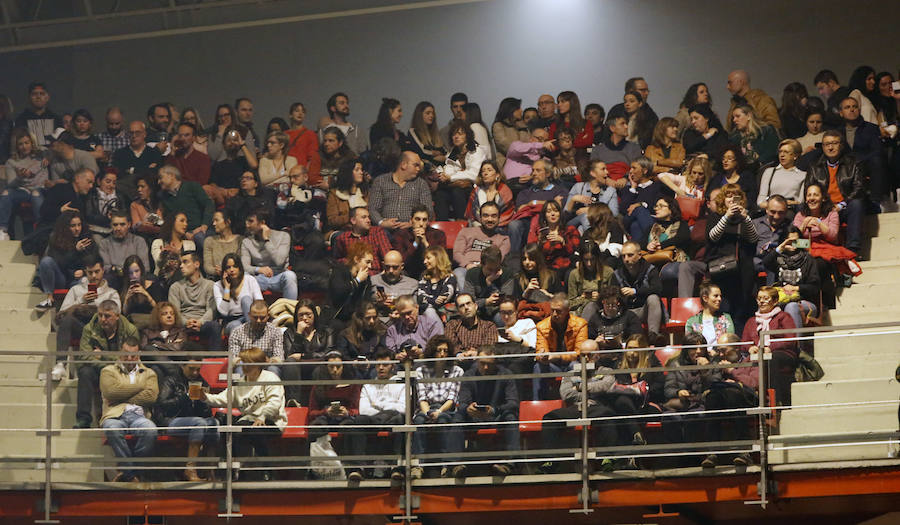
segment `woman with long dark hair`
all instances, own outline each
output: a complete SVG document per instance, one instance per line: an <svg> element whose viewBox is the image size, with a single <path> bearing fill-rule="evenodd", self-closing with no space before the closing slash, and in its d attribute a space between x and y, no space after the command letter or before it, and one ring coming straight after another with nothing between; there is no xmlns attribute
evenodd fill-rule
<svg viewBox="0 0 900 525"><path fill-rule="evenodd" d="M286 361L295 363L303 361L322 361L333 346L331 332L319 325L319 307L307 298L302 298L297 301L294 311L293 325L285 330L283 337L283 345ZM310 366L289 365L282 368L283 379L287 381L308 380L312 378L314 368ZM301 402L309 397L309 387L304 385L287 385L286 390L286 398Z"/></svg>
<svg viewBox="0 0 900 525"><path fill-rule="evenodd" d="M563 91L558 94L557 99L557 115L549 130L551 139L556 138L557 131L563 128L568 128L574 131L574 137L573 144L576 149L585 150L591 146L593 142L593 126L591 122L586 120L583 115L580 101L577 95L572 91Z"/></svg>
<svg viewBox="0 0 900 525"><path fill-rule="evenodd" d="M782 98L782 104L779 110L779 116L781 120L785 138L798 138L807 132L804 119L807 110L806 105L808 97L808 93L804 84L797 82L791 82L784 87Z"/></svg>
<svg viewBox="0 0 900 525"><path fill-rule="evenodd" d="M403 109L399 100L391 98L382 98L382 102L378 114L376 121L370 128L369 136L370 142L373 146L378 143L381 138L388 138L394 141L404 150L409 149L410 143L410 139L399 131L397 127L401 121L403 116Z"/></svg>
<svg viewBox="0 0 900 525"><path fill-rule="evenodd" d="M755 199L758 193L755 174L747 165L744 155L739 146L735 144L727 144L718 154L717 160L719 171L712 177L707 185L705 192L707 196L715 189L723 187L728 184L738 184L746 195L752 199L751 205L755 205Z"/></svg>
<svg viewBox="0 0 900 525"><path fill-rule="evenodd" d="M222 274L220 263L225 255L240 252L242 237L234 233L232 227L232 217L224 210L218 210L213 213L213 226L214 234L207 236L203 244L203 269L207 277L214 280Z"/></svg>
<svg viewBox="0 0 900 525"><path fill-rule="evenodd" d="M683 135L691 126L690 108L698 104L703 104L712 105L712 100L707 85L701 82L693 84L688 88L679 106L679 109L674 118L678 122L679 128L679 140Z"/></svg>
<svg viewBox="0 0 900 525"><path fill-rule="evenodd" d="M217 312L223 319L226 335L239 326L249 320L249 313L253 301L263 299L258 282L251 276L246 275L241 258L237 253L228 253L221 259L221 277L214 285L213 294Z"/></svg>
<svg viewBox="0 0 900 525"><path fill-rule="evenodd" d="M419 154L422 159L436 165L443 164L446 159L446 151L437 125L435 108L430 102L422 101L417 104L414 110L410 128L408 132L408 137L413 146L413 151Z"/></svg>
<svg viewBox="0 0 900 525"><path fill-rule="evenodd" d="M690 227L687 222L683 220L680 208L677 201L669 196L663 196L654 203L653 224L650 229L646 245L647 254L643 257L657 266L665 291L672 292L677 288L679 264L688 260L687 252L690 247ZM667 293L668 297L675 293Z"/></svg>
<svg viewBox="0 0 900 525"><path fill-rule="evenodd" d="M322 165L320 173L326 187L330 187L334 180L341 165L348 160L354 159L358 156L347 145L344 133L337 126L332 126L322 131L322 142L319 153L322 161Z"/></svg>
<svg viewBox="0 0 900 525"><path fill-rule="evenodd" d="M489 156L489 149L483 145L477 144L471 127L461 120L453 120L450 125L449 133L451 141L451 150L443 167L438 168L440 179L439 187L434 191L435 213L437 220L464 219L469 195L483 163Z"/></svg>
<svg viewBox="0 0 900 525"><path fill-rule="evenodd" d="M130 203L130 212L133 231L151 240L159 234L162 223L163 213L158 199L159 189L156 176L149 174L141 174L136 177L135 181L138 198Z"/></svg>
<svg viewBox="0 0 900 525"><path fill-rule="evenodd" d="M484 123L480 107L477 103L471 102L465 104L463 108L464 120L472 130L476 144L484 147L487 154L487 160L493 160L493 149L492 142L485 123Z"/></svg>
<svg viewBox="0 0 900 525"><path fill-rule="evenodd" d="M529 303L543 303L549 301L553 295L563 290L556 272L547 267L545 257L537 243L528 243L523 250L521 260L521 269L514 279L514 297Z"/></svg>
<svg viewBox="0 0 900 525"><path fill-rule="evenodd" d="M580 244L580 236L576 226L567 225L563 220L562 207L557 201L551 199L545 202L540 213L532 223L527 242L536 243L540 246L545 258L546 263L549 268L557 272L560 282L564 279L570 267L570 260Z"/></svg>
<svg viewBox="0 0 900 525"><path fill-rule="evenodd" d="M475 223L480 221L480 210L482 205L489 202L496 203L500 212L500 219L499 226L504 227L509 223L515 213L515 201L511 190L504 182L498 165L496 161L485 160L482 164L468 200L465 216L470 222Z"/></svg>
<svg viewBox="0 0 900 525"><path fill-rule="evenodd" d="M623 97L623 101L625 112L625 116L628 122L628 135L627 139L640 145L643 150L650 145L656 123L648 106L646 105L642 95L636 91L629 91Z"/></svg>
<svg viewBox="0 0 900 525"><path fill-rule="evenodd" d="M599 298L599 289L610 284L613 276L613 269L602 263L599 245L593 241L586 239L581 242L578 250L579 258L574 267L570 270L566 279L570 308L573 313L584 318L582 313L588 303L595 303Z"/></svg>
<svg viewBox="0 0 900 525"><path fill-rule="evenodd" d="M123 274L122 281L122 287L120 291L121 303L121 313L127 316L139 328L148 324L150 314L158 302L166 298L167 292L160 284L153 274L147 272L141 259L136 255L130 255L125 260L122 267Z"/></svg>
<svg viewBox="0 0 900 525"><path fill-rule="evenodd" d="M690 127L683 132L682 141L687 154L704 154L711 159L715 158L721 149L729 143L727 132L719 119L708 103L699 103L689 108Z"/></svg>
<svg viewBox="0 0 900 525"><path fill-rule="evenodd" d="M530 140L530 133L522 117L521 99L510 97L503 99L500 103L491 129L495 147L497 165L502 169L505 163L507 150L512 143L517 141L526 142Z"/></svg>
<svg viewBox="0 0 900 525"><path fill-rule="evenodd" d="M341 165L335 178L334 184L329 191L326 203L326 212L328 228L333 231L338 231L346 228L349 224L351 209L358 207L365 207L367 203L369 176L364 170L362 162L358 159L347 161Z"/></svg>
<svg viewBox="0 0 900 525"><path fill-rule="evenodd" d="M69 287L84 276L81 262L84 257L90 254L98 254L98 248L84 228L84 222L78 210L68 210L61 213L57 219L50 235L46 252L39 262L38 271L42 290L48 297L34 308L40 311L48 310L53 307L53 293L55 289Z"/></svg>
<svg viewBox="0 0 900 525"><path fill-rule="evenodd" d="M186 237L188 224L186 214L179 211L166 218L161 228L159 237L152 242L150 249L152 259L156 264L156 272L159 276L161 269L165 265L161 257L165 251L176 255L180 257L181 252L196 251L196 246L194 241Z"/></svg>
<svg viewBox="0 0 900 525"><path fill-rule="evenodd" d="M619 256L625 240L625 233L619 221L607 204L600 202L589 204L586 214L588 219L588 229L583 233L582 238L592 240L597 243L600 248L602 262L614 268L618 268L621 264Z"/></svg>
<svg viewBox="0 0 900 525"><path fill-rule="evenodd" d="M858 100L860 108L860 116L867 122L878 125L877 113L877 109L874 104L874 100L877 94L876 73L872 66L863 65L856 68L853 72L848 82L848 86L850 90L850 96Z"/></svg>
<svg viewBox="0 0 900 525"><path fill-rule="evenodd" d="M352 359L359 357L365 357L370 360L379 345L384 345L387 328L379 318L377 308L373 302L367 299L360 302L359 306L354 313L347 327L335 337L335 347L346 357Z"/></svg>
<svg viewBox="0 0 900 525"><path fill-rule="evenodd" d="M440 382L418 382L416 389L416 402L413 420L414 425L437 424L444 424L452 422L456 411L456 404L461 383L457 381L442 381ZM427 342L424 354L425 359L439 359L434 361L427 361L417 368L418 377L451 379L461 377L465 372L451 361L441 359L457 355L452 340L443 335L435 335ZM425 430L413 434L413 454L425 454ZM440 432L444 451L452 450L452 432ZM412 467L410 476L415 479L422 477L422 467Z"/></svg>

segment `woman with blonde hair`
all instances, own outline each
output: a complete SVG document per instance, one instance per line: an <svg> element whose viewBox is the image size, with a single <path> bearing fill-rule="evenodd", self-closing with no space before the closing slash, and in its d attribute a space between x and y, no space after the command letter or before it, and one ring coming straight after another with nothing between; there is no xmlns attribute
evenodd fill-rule
<svg viewBox="0 0 900 525"><path fill-rule="evenodd" d="M659 181L675 192L678 197L690 197L702 200L705 195L705 189L712 176L712 171L711 164L707 158L699 156L695 156L689 160L682 174L666 173L660 173L658 176Z"/></svg>
<svg viewBox="0 0 900 525"><path fill-rule="evenodd" d="M736 106L732 114L732 120L734 128L729 136L729 140L740 147L748 164L752 167L754 172L760 167L776 160L776 150L778 143L778 132L770 125L759 122L752 107L745 104Z"/></svg>
<svg viewBox="0 0 900 525"><path fill-rule="evenodd" d="M795 206L799 204L802 198L802 189L807 173L797 168L796 161L802 153L801 143L795 139L787 139L780 142L778 146L778 164L765 169L762 174L757 200L757 206L766 210L769 197L779 194L787 200L789 206Z"/></svg>
<svg viewBox="0 0 900 525"><path fill-rule="evenodd" d="M645 156L654 163L653 174L657 175L665 172L680 171L683 166L685 155L685 149L678 139L679 133L679 125L677 120L671 117L662 117L654 128L651 143L646 149Z"/></svg>
<svg viewBox="0 0 900 525"><path fill-rule="evenodd" d="M620 267L619 255L625 240L625 233L620 223L608 205L599 202L590 204L586 213L589 226L582 235L582 239L590 239L599 245L602 257L601 262L615 268Z"/></svg>
<svg viewBox="0 0 900 525"><path fill-rule="evenodd" d="M452 271L450 260L444 247L432 245L426 248L424 256L425 269L419 282L415 295L422 311L431 308L437 313L441 311L447 303L452 303L458 291L458 283Z"/></svg>
<svg viewBox="0 0 900 525"><path fill-rule="evenodd" d="M265 152L260 158L258 171L262 184L268 187L276 187L280 184L289 182L289 175L291 168L297 165L297 159L287 153L290 144L290 140L287 134L283 132L273 132L266 137Z"/></svg>

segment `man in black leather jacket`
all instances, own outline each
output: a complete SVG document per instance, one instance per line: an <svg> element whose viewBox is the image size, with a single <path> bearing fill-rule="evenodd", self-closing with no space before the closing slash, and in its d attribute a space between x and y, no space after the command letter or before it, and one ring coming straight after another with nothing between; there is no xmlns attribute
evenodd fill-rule
<svg viewBox="0 0 900 525"><path fill-rule="evenodd" d="M824 133L822 141L823 155L811 165L807 173L805 184L817 183L828 192L839 212L841 221L847 223L845 246L849 249L858 253L862 242L862 225L866 207L865 201L867 197L865 170L852 154L844 154L844 140L840 131L830 130ZM829 187L833 177L842 199L832 196L833 189Z"/></svg>
<svg viewBox="0 0 900 525"><path fill-rule="evenodd" d="M188 458L198 457L204 444L213 445L217 438L216 420L212 417L210 407L205 401L201 401L198 395L190 396L190 384L195 383L209 391L209 385L200 374L201 363L192 360L176 368L176 372L166 376L159 388L159 393L154 414L160 426L177 427L185 427L168 430L169 434L188 438ZM189 459L183 477L188 481L202 481L196 470L194 462Z"/></svg>

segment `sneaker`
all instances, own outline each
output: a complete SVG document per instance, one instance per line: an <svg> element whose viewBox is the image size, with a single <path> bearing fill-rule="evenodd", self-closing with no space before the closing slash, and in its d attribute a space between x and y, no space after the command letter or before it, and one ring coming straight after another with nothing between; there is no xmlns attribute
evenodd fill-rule
<svg viewBox="0 0 900 525"><path fill-rule="evenodd" d="M636 432L633 436L632 444L636 446L642 446L647 444L647 443L641 432Z"/></svg>
<svg viewBox="0 0 900 525"><path fill-rule="evenodd" d="M347 480L350 482L359 482L364 479L363 473L358 470L354 470L347 475Z"/></svg>
<svg viewBox="0 0 900 525"><path fill-rule="evenodd" d="M402 482L405 477L405 476L401 468L396 468L392 470L390 477L392 481Z"/></svg>
<svg viewBox="0 0 900 525"><path fill-rule="evenodd" d="M52 381L61 381L63 378L69 376L64 362L57 362L51 370L50 375Z"/></svg>
<svg viewBox="0 0 900 525"><path fill-rule="evenodd" d="M733 463L736 467L744 467L748 466L752 464L752 459L750 455L746 453L738 455L734 458Z"/></svg>
<svg viewBox="0 0 900 525"><path fill-rule="evenodd" d="M410 468L410 478L413 480L417 480L422 478L424 473L424 471L422 467L417 466Z"/></svg>
<svg viewBox="0 0 900 525"><path fill-rule="evenodd" d="M543 475L554 474L557 470L557 466L553 462L549 461L541 464L537 469L537 473Z"/></svg>
<svg viewBox="0 0 900 525"><path fill-rule="evenodd" d="M616 470L616 461L612 459L608 458L604 458L601 462L600 467L601 472L612 472Z"/></svg>
<svg viewBox="0 0 900 525"><path fill-rule="evenodd" d="M707 456L701 463L701 467L705 469L709 469L717 467L717 456L713 454Z"/></svg>
<svg viewBox="0 0 900 525"><path fill-rule="evenodd" d="M36 305L35 308L38 312L44 312L53 308L53 299L47 298Z"/></svg>
<svg viewBox="0 0 900 525"><path fill-rule="evenodd" d="M453 478L460 478L465 477L466 473L466 465L457 465L452 468L450 472Z"/></svg>
<svg viewBox="0 0 900 525"><path fill-rule="evenodd" d="M5 241L10 240L9 234L8 234L6 230L0 229L0 241Z"/></svg>
<svg viewBox="0 0 900 525"><path fill-rule="evenodd" d="M449 471L448 467L442 467L439 475L441 478L445 478L448 477L449 473Z"/></svg>
<svg viewBox="0 0 900 525"><path fill-rule="evenodd" d="M92 427L92 421L88 419L78 419L72 428L75 429L87 429Z"/></svg>
<svg viewBox="0 0 900 525"><path fill-rule="evenodd" d="M511 472L511 467L506 464L495 464L491 466L493 474L497 476L504 476L502 477L508 476Z"/></svg>

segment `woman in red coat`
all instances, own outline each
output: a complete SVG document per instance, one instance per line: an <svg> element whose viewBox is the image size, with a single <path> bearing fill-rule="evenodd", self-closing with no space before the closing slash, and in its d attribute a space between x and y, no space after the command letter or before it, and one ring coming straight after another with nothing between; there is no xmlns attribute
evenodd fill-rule
<svg viewBox="0 0 900 525"><path fill-rule="evenodd" d="M556 200L550 200L545 202L540 215L533 218L527 243L538 243L545 257L547 267L554 270L558 273L560 282L564 280L568 271L572 266L571 258L576 251L580 243L580 236L576 227L567 225L562 219L562 207Z"/></svg>
<svg viewBox="0 0 900 525"><path fill-rule="evenodd" d="M775 389L776 399L779 405L790 405L790 391L797 362L797 341L779 341L775 339L792 338L797 334L790 333L768 336L760 342L759 332L764 330L791 329L796 328L792 318L778 307L778 288L765 286L760 288L757 294L757 301L758 309L753 317L748 320L743 331L742 340L754 343L748 349L751 354L755 354L761 351L766 354L771 354L772 358L768 366L769 370L770 386Z"/></svg>

